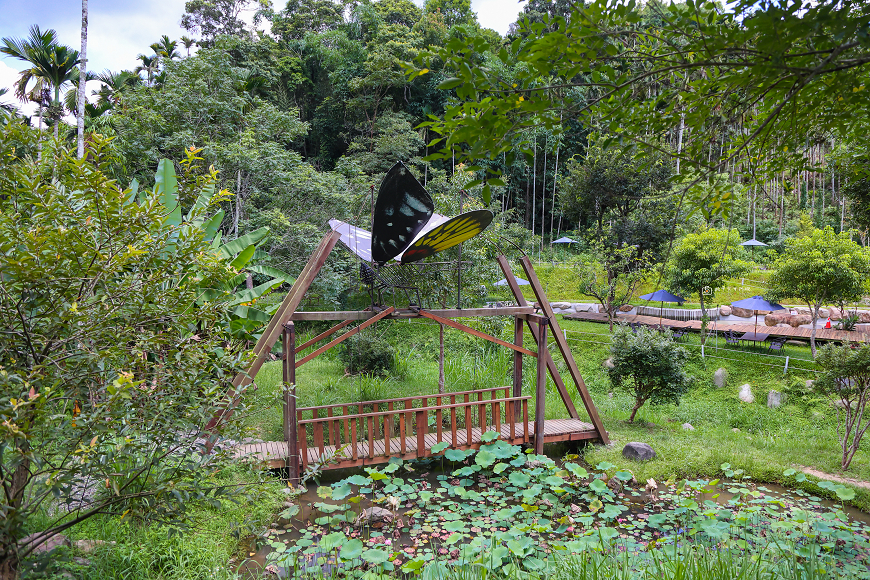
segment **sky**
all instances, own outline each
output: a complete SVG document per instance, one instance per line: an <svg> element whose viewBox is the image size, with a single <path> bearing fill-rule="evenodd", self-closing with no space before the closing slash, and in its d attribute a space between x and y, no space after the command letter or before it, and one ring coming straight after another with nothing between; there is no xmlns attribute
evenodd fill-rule
<svg viewBox="0 0 870 580"><path fill-rule="evenodd" d="M88 51L88 70L95 71L131 69L137 65L136 56L141 53L151 54L149 46L164 34L175 40L188 33L180 27L180 20L184 10L185 0L89 0ZM0 37L26 37L31 25L37 24L43 29L52 28L56 30L61 42L77 49L80 47L81 3L76 0L0 0ZM522 3L515 0L471 0L472 8L477 14L481 25L505 34L521 9ZM21 62L8 56L0 59L0 87L11 87L24 67ZM27 114L34 108L16 103ZM99 86L93 82L88 84L89 91ZM274 7L284 3L280 0L273 0ZM420 6L424 0L414 0Z"/></svg>

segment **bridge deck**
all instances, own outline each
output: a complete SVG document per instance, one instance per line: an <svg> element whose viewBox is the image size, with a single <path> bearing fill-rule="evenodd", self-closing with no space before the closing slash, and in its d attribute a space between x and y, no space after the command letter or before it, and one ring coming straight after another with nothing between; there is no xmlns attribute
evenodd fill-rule
<svg viewBox="0 0 870 580"><path fill-rule="evenodd" d="M389 440L389 451L385 439L374 440L371 454L369 440L357 442L357 459L353 460L351 450L345 450L341 459L329 464L325 469L334 469L389 462L390 457L399 457L403 459L412 459L431 455L430 449L439 442L437 433L427 433L425 437L426 449L418 453L416 437L405 437L405 448L402 454L401 438L396 437ZM574 440L596 439L600 437L592 424L576 419L551 419L544 422L544 443ZM244 458L267 463L270 468L286 467L286 461L288 445L283 441L269 441L238 446L234 450L235 457L240 459ZM457 429L456 434L456 445L452 445L452 436L450 432L443 433L441 439L457 449L479 448L481 444L481 429L473 426L469 442L468 429ZM516 423L512 438L509 424L500 425L501 439L513 444L519 444L533 440L534 423L528 422L527 427L528 439L524 439L523 423ZM316 448L307 448L308 464L319 460L320 450ZM324 452L329 455L335 451L334 446L324 446Z"/></svg>

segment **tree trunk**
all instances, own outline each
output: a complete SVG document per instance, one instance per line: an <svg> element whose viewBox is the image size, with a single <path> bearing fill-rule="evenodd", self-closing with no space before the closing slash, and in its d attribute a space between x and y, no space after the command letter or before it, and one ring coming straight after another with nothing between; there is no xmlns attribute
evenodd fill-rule
<svg viewBox="0 0 870 580"><path fill-rule="evenodd" d="M86 60L87 49L88 7L88 0L82 0L81 42L79 77L79 82L77 100L77 134L78 138L77 149L77 156L80 160L84 155L84 124L87 58Z"/></svg>
<svg viewBox="0 0 870 580"><path fill-rule="evenodd" d="M816 322L818 318L818 313L821 303L817 305L808 305L811 311L812 319L812 326L810 339L811 353L815 360L816 354Z"/></svg>
<svg viewBox="0 0 870 580"><path fill-rule="evenodd" d="M39 130L37 142L37 162L41 161L42 141L43 117L43 113L42 94L40 91L40 100L38 109L39 125Z"/></svg>
<svg viewBox="0 0 870 580"><path fill-rule="evenodd" d="M238 227L240 218L241 202L241 171L240 168L237 172L237 183L235 201L235 209L233 217L233 224L234 238L238 238Z"/></svg>
<svg viewBox="0 0 870 580"><path fill-rule="evenodd" d="M685 125L684 123L685 117L685 113L681 114L678 136L677 149L676 174L680 175L680 157L682 145L684 129Z"/></svg>
<svg viewBox="0 0 870 580"><path fill-rule="evenodd" d="M629 423L633 423L637 412L643 405L646 400L640 397L637 397L628 420Z"/></svg>

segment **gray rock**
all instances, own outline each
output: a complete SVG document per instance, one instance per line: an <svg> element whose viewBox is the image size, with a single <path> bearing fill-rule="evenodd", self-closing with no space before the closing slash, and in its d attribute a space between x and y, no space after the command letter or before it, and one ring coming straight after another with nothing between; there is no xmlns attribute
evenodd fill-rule
<svg viewBox="0 0 870 580"><path fill-rule="evenodd" d="M736 428L732 428L732 432L737 433L741 432L740 431L740 429L735 427Z"/></svg>
<svg viewBox="0 0 870 580"><path fill-rule="evenodd" d="M602 362L602 366L605 368L614 368L614 364L612 360L612 358L609 358Z"/></svg>
<svg viewBox="0 0 870 580"><path fill-rule="evenodd" d="M754 396L751 390L751 386L749 384L745 384L740 387L739 395L739 399L744 402L749 403L754 402Z"/></svg>
<svg viewBox="0 0 870 580"><path fill-rule="evenodd" d="M583 303L577 303L572 305L575 312L597 312L598 310L597 305L593 304Z"/></svg>
<svg viewBox="0 0 870 580"><path fill-rule="evenodd" d="M624 458L635 461L647 461L656 457L656 453L649 444L639 442L628 442L622 450L622 454Z"/></svg>
<svg viewBox="0 0 870 580"><path fill-rule="evenodd" d="M393 514L388 510L375 506L374 506L363 511L358 517L354 524L358 526L365 523L390 523L393 519Z"/></svg>
<svg viewBox="0 0 870 580"><path fill-rule="evenodd" d="M721 388L725 386L727 382L727 378L728 374L726 369L720 366L715 372L713 377L713 381L716 387Z"/></svg>
<svg viewBox="0 0 870 580"><path fill-rule="evenodd" d="M47 553L52 551L56 548L62 546L71 546L70 540L65 536L61 534L56 534L51 536L36 547L34 549L32 553L36 554L43 553ZM20 549L26 548L37 541L37 537L40 533L35 533L27 536L19 541Z"/></svg>
<svg viewBox="0 0 870 580"><path fill-rule="evenodd" d="M814 380L808 379L805 383L806 388L809 389L813 388L814 382Z"/></svg>
<svg viewBox="0 0 870 580"><path fill-rule="evenodd" d="M732 311L732 307L728 305L721 305L719 309L721 317L722 316L727 316L731 315Z"/></svg>
<svg viewBox="0 0 870 580"><path fill-rule="evenodd" d="M73 546L79 550L86 553L90 553L94 551L98 548L104 545L109 544L115 544L115 541L108 542L101 540L93 540L84 539L80 540L73 541Z"/></svg>
<svg viewBox="0 0 870 580"><path fill-rule="evenodd" d="M682 423L682 428L687 431L693 431L696 429L689 423L684 423L683 425Z"/></svg>
<svg viewBox="0 0 870 580"><path fill-rule="evenodd" d="M571 303L565 302L553 302L552 304L551 302L551 307L555 309L566 310L570 309L571 307Z"/></svg>
<svg viewBox="0 0 870 580"><path fill-rule="evenodd" d="M783 394L775 390L771 390L768 394L767 399L767 404L768 408L772 409L776 409L780 407L783 401Z"/></svg>

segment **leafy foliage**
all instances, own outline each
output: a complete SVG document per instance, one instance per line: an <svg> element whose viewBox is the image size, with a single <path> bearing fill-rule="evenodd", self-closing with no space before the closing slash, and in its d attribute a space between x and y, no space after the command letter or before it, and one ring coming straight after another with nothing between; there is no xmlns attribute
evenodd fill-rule
<svg viewBox="0 0 870 580"><path fill-rule="evenodd" d="M848 468L870 423L864 416L867 404L870 403L870 346L865 345L857 348L828 344L820 349L817 361L824 371L813 384L814 390L829 397L837 407L838 435L842 450L842 470Z"/></svg>
<svg viewBox="0 0 870 580"><path fill-rule="evenodd" d="M625 390L635 396L635 403L628 420L633 422L637 412L648 400L652 405L662 404L679 404L680 397L687 392L691 384L691 379L683 368L689 352L675 343L669 331L659 332L642 326L635 333L627 326L621 325L613 332L611 349L613 366L608 369L608 375L614 387Z"/></svg>
<svg viewBox="0 0 870 580"><path fill-rule="evenodd" d="M368 374L383 375L394 371L396 367L396 353L390 344L386 341L369 332L360 332L345 341L341 354L342 361L350 374Z"/></svg>
<svg viewBox="0 0 870 580"><path fill-rule="evenodd" d="M219 285L233 274L224 262L211 251L200 230L184 226L153 196L142 206L134 202L132 189L122 190L104 173L113 162L107 140L92 139L84 160L58 149L56 180L46 165L16 157L12 129L0 129L0 177L5 195L0 198L0 319L5 332L0 333L0 451L3 457L0 536L0 559L13 565L54 533L99 513L184 525L187 507L197 500L211 501L230 490L211 485L209 474L223 463L223 454L203 455L197 449L200 429L218 408L232 373L244 362L222 327L227 306L220 300L195 305L204 287ZM25 521L50 504L52 516L34 542L26 546L16 545L25 534ZM94 495L97 486L107 491Z"/></svg>

